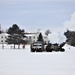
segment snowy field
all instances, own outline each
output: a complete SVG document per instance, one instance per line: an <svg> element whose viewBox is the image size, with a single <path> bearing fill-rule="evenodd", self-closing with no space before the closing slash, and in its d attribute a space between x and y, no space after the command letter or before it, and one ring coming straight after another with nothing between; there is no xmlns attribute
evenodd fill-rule
<svg viewBox="0 0 75 75"><path fill-rule="evenodd" d="M64 52L50 52L52 53L48 52L44 52L41 53L37 52L39 53L34 52L36 53L31 53L29 47L30 46L26 46L26 49L22 49L18 50L19 49L14 49L8 48L11 46L7 45L6 44L5 49L1 49L1 46L0 49L0 75L75 75L75 48L70 46L66 45L63 47L67 50Z"/></svg>

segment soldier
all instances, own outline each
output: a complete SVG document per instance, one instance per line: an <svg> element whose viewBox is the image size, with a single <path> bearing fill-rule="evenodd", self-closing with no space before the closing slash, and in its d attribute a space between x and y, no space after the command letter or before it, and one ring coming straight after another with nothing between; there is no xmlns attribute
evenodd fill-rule
<svg viewBox="0 0 75 75"><path fill-rule="evenodd" d="M4 49L4 44L2 44L2 49Z"/></svg>

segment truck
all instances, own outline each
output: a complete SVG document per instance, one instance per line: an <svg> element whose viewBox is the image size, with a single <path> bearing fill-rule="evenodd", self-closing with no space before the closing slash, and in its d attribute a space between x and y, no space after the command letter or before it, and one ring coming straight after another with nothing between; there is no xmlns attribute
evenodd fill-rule
<svg viewBox="0 0 75 75"><path fill-rule="evenodd" d="M44 43L40 41L38 41L33 43L32 43L30 47L32 53L33 52L43 52L44 50Z"/></svg>

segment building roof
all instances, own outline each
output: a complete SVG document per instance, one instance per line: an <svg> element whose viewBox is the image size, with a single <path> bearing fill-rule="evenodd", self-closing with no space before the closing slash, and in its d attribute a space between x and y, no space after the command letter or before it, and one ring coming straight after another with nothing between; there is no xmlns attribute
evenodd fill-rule
<svg viewBox="0 0 75 75"><path fill-rule="evenodd" d="M0 35L3 35L8 36L10 34L5 33L1 33Z"/></svg>

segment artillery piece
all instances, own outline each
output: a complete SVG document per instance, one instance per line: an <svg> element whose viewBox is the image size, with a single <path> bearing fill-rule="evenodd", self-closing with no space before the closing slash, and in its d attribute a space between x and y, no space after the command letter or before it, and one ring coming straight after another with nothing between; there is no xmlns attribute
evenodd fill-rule
<svg viewBox="0 0 75 75"><path fill-rule="evenodd" d="M48 43L48 45L46 47L46 51L49 52L55 51L58 52L59 51L64 52L65 50L66 49L62 48L65 44L67 42L64 42L60 44L60 45L56 43L54 44Z"/></svg>

